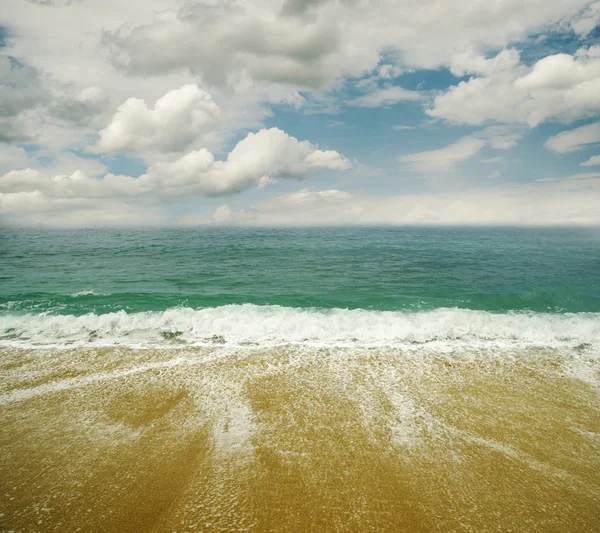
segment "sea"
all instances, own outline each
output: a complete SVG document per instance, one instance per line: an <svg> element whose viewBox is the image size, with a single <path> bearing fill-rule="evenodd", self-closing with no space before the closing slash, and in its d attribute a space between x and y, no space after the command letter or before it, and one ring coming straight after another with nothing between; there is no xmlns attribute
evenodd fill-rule
<svg viewBox="0 0 600 533"><path fill-rule="evenodd" d="M600 228L365 227L361 228L200 228L62 230L0 228L0 531L31 532L509 532L600 532Z"/></svg>

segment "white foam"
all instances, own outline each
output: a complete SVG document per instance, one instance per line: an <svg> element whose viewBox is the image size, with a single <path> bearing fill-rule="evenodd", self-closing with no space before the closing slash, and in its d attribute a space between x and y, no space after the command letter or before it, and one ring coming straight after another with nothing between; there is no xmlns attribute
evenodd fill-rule
<svg viewBox="0 0 600 533"><path fill-rule="evenodd" d="M96 295L96 293L92 290L83 290L78 292L77 292L70 295L72 297L77 297L89 295Z"/></svg>
<svg viewBox="0 0 600 533"><path fill-rule="evenodd" d="M586 349L600 347L600 313L554 314L519 312L500 314L453 308L446 308L423 312L380 311L335 309L320 310L244 304L194 310L190 308L173 308L160 312L89 314L81 316L59 315L0 315L0 345L109 345L140 346L175 345L179 342L188 345L207 345L214 344L271 346L285 344L324 346L362 346L369 347L430 345L440 348L462 346L534 346L555 348L582 346Z"/></svg>

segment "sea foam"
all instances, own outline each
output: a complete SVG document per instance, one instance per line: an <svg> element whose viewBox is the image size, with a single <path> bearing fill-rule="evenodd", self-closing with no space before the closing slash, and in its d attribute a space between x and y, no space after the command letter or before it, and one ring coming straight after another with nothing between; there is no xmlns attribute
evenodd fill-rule
<svg viewBox="0 0 600 533"><path fill-rule="evenodd" d="M0 345L115 345L132 346L229 344L269 346L287 344L300 344L320 346L418 346L424 344L446 346L533 346L557 348L564 347L600 347L600 313L572 313L560 314L521 312L498 314L482 311L448 308L417 312L334 309L326 310L244 304L198 309L177 307L158 312L127 313L123 311L98 315L92 313L80 316L41 314L6 314L0 317Z"/></svg>

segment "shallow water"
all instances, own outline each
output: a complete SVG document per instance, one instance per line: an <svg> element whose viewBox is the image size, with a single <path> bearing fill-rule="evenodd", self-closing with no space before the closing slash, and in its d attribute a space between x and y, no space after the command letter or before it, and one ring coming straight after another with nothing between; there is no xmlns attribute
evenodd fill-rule
<svg viewBox="0 0 600 533"><path fill-rule="evenodd" d="M425 345L414 349L392 348L279 346L274 348L215 345L210 347L133 349L128 347L2 348L0 362L0 488L4 530L23 532L189 532L246 531L451 532L455 531L596 532L600 521L600 365L593 347L441 350Z"/></svg>

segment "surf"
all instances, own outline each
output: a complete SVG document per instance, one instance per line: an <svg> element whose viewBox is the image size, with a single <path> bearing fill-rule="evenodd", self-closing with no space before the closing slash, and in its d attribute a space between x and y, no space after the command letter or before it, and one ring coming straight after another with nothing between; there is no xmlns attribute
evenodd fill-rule
<svg viewBox="0 0 600 533"><path fill-rule="evenodd" d="M512 347L587 348L600 349L600 313L540 313L524 311L501 313L454 308L443 308L421 312L299 308L242 304L198 309L179 307L158 311L131 313L120 311L101 314L89 313L80 316L45 313L39 314L5 314L0 317L0 346L87 345L130 346L172 346L180 344L195 346L219 344L236 346L255 345L268 347L286 344L331 347L401 347L436 346L440 348Z"/></svg>

